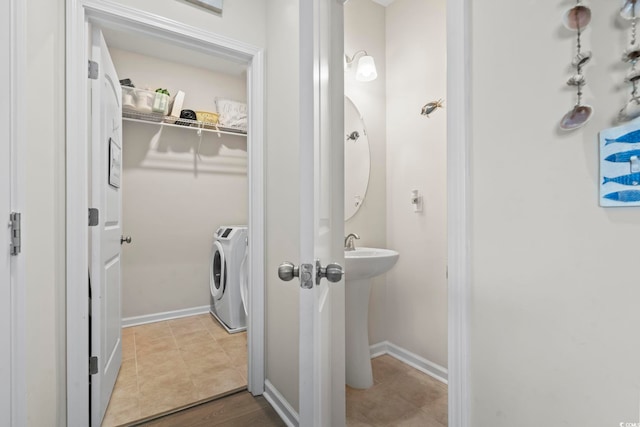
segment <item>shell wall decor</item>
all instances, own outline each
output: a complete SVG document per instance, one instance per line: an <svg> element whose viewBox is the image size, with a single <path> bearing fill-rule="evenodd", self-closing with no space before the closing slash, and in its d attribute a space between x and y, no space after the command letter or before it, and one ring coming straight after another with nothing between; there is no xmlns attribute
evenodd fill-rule
<svg viewBox="0 0 640 427"><path fill-rule="evenodd" d="M625 77L625 82L631 84L631 92L629 100L626 104L619 112L618 117L619 121L625 121L634 119L640 115L640 97L638 97L638 83L640 80L640 72L637 68L637 63L640 58L640 46L637 42L637 21L639 17L636 8L638 0L624 0L623 5L620 11L620 15L625 19L631 21L630 38L629 46L625 49L622 57L622 61L630 64L630 68Z"/></svg>
<svg viewBox="0 0 640 427"><path fill-rule="evenodd" d="M567 82L568 85L576 88L577 94L577 101L573 108L562 117L560 124L560 129L569 131L576 129L584 125L591 117L593 113L593 109L591 106L582 104L582 89L586 84L586 80L583 73L583 66L587 64L591 58L591 51L582 51L581 36L583 31L589 24L591 20L591 9L579 0L577 0L576 5L566 11L563 16L563 24L568 29L576 32L576 54L572 62L575 72Z"/></svg>
<svg viewBox="0 0 640 427"><path fill-rule="evenodd" d="M599 138L600 160L600 206L605 207L634 206L640 206L640 117L626 124L601 131Z"/></svg>

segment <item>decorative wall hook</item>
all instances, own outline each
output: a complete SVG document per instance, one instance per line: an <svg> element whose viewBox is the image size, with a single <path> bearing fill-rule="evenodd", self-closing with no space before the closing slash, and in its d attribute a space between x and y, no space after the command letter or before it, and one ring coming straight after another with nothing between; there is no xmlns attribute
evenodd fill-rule
<svg viewBox="0 0 640 427"><path fill-rule="evenodd" d="M357 141L359 139L360 135L358 131L354 131L349 134L346 135L346 139L349 140Z"/></svg>
<svg viewBox="0 0 640 427"><path fill-rule="evenodd" d="M623 5L620 11L620 15L625 19L631 21L631 25L630 44L625 50L622 57L622 61L631 64L631 67L627 73L624 81L632 86L630 97L626 105L619 111L618 118L619 121L628 121L640 116L640 98L638 95L638 83L640 80L640 70L635 69L640 55L640 46L637 42L637 29L638 11L636 10L637 0L625 0Z"/></svg>
<svg viewBox="0 0 640 427"><path fill-rule="evenodd" d="M442 99L438 99L440 100L430 102L423 106L421 111L421 115L424 115L430 118L429 115L437 109L440 108L444 108L443 104L444 100Z"/></svg>

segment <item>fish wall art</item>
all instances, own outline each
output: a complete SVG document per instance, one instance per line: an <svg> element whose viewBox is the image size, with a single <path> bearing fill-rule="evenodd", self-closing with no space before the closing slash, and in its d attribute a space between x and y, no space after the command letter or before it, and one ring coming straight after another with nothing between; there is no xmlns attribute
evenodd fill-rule
<svg viewBox="0 0 640 427"><path fill-rule="evenodd" d="M600 206L605 207L640 206L640 117L623 125L601 131L599 137L600 163L600 186L599 197Z"/></svg>

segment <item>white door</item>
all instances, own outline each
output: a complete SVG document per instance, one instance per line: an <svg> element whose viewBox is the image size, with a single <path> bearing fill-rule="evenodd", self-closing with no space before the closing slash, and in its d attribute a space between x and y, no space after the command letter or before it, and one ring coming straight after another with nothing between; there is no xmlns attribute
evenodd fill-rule
<svg viewBox="0 0 640 427"><path fill-rule="evenodd" d="M121 335L121 258L120 251L122 231L122 195L120 185L122 162L122 130L121 91L118 78L101 31L94 29L92 36L93 43L91 57L98 65L98 78L91 81L91 105L92 109L91 138L91 186L90 207L99 209L98 225L91 228L90 238L91 316L91 357L97 357L97 373L91 375L91 425L95 427L99 426L106 410L119 370L122 358Z"/></svg>
<svg viewBox="0 0 640 427"><path fill-rule="evenodd" d="M343 67L343 2L339 0L301 0L300 5L300 178L301 185L300 206L301 241L300 258L300 354L299 413L301 426L343 426L345 422L345 368L344 279L338 274L331 283L327 278L316 279L332 262L344 267L343 241L344 237L344 168L343 124L344 98ZM312 266L311 278L305 277L305 265ZM337 267L328 269L334 273Z"/></svg>
<svg viewBox="0 0 640 427"><path fill-rule="evenodd" d="M11 259L9 243L10 239L10 230L6 225L9 220L11 209L10 191L11 187L11 110L10 106L11 100L10 91L6 91L4 96L0 97L0 222L4 223L0 228L0 239L2 243L0 251L0 378L4 379L0 383L0 426L11 425L11 358L11 282L10 269ZM4 12L0 21L0 57L10 59L1 61L0 70L0 82L11 82L11 13Z"/></svg>

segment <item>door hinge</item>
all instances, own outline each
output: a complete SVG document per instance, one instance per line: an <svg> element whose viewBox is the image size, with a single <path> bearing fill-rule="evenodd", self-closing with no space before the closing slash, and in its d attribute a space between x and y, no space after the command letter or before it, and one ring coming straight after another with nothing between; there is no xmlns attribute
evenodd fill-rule
<svg viewBox="0 0 640 427"><path fill-rule="evenodd" d="M88 63L88 78L94 80L98 79L99 73L99 65L96 61L89 60Z"/></svg>
<svg viewBox="0 0 640 427"><path fill-rule="evenodd" d="M96 208L89 208L88 211L88 224L90 227L99 225L99 210Z"/></svg>
<svg viewBox="0 0 640 427"><path fill-rule="evenodd" d="M21 214L13 211L10 215L10 221L9 223L11 236L10 243L10 252L12 256L17 256L21 251Z"/></svg>
<svg viewBox="0 0 640 427"><path fill-rule="evenodd" d="M90 375L94 375L98 373L98 357L96 356L91 356L89 360L89 371Z"/></svg>

